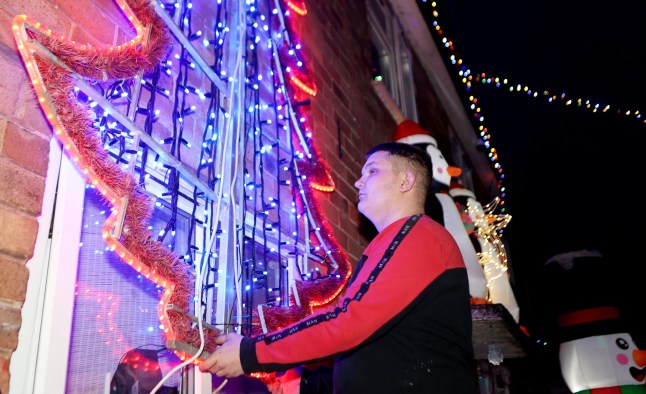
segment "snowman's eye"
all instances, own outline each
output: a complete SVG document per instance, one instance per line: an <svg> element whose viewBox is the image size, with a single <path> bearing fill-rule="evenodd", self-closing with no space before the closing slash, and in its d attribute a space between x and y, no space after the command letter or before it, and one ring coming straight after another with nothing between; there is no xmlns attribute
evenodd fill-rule
<svg viewBox="0 0 646 394"><path fill-rule="evenodd" d="M616 345L620 348L624 350L627 350L630 346L626 340L622 338L617 338L616 341Z"/></svg>

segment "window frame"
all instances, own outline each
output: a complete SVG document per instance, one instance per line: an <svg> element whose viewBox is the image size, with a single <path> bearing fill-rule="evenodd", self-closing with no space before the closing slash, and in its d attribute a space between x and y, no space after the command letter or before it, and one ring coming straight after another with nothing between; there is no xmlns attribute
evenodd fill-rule
<svg viewBox="0 0 646 394"><path fill-rule="evenodd" d="M400 108L405 117L416 122L418 121L416 102L416 92L413 74L413 56L405 37L403 29L399 21L389 5L380 0L367 0L368 22L370 31L371 43L380 55L380 65L385 76L384 84ZM385 68L382 61L383 57L387 63Z"/></svg>

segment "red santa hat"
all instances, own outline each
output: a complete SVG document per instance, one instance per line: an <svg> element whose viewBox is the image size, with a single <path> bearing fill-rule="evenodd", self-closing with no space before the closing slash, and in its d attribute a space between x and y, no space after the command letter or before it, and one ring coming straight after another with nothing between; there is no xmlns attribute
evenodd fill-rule
<svg viewBox="0 0 646 394"><path fill-rule="evenodd" d="M392 142L398 142L410 144L426 143L431 144L437 147L437 141L431 136L429 131L421 127L415 122L411 120L405 120L398 125L392 138Z"/></svg>

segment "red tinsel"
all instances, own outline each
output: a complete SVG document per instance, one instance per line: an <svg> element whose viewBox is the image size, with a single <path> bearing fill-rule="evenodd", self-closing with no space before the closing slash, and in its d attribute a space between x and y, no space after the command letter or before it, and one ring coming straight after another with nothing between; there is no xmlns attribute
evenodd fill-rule
<svg viewBox="0 0 646 394"><path fill-rule="evenodd" d="M115 48L100 49L87 45L81 45L51 36L34 35L37 40L77 74L88 79L97 80L115 80L131 78L142 71L146 72L151 71L158 65L170 48L171 44L171 37L164 23L158 16L148 0L127 0L128 4L141 23L149 30L148 42L144 42L138 45L125 45Z"/></svg>

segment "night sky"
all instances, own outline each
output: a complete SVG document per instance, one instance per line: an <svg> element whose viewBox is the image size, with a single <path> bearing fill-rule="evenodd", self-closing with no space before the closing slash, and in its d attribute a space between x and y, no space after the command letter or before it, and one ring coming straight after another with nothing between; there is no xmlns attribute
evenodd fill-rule
<svg viewBox="0 0 646 394"><path fill-rule="evenodd" d="M606 113L597 113L560 100L550 104L545 97L536 98L492 85L476 84L470 92L477 97L506 176L507 206L512 219L504 234L513 269L517 296L521 307L521 321L535 336L550 336L551 308L546 298L553 289L543 267L548 258L557 253L586 249L600 251L607 258L602 280L580 288L581 293L604 292L617 303L634 339L641 349L646 349L646 324L638 321L643 317L646 282L646 235L644 231L644 202L646 127L642 119L617 113L617 109L646 111L646 2L630 0L611 1L551 0L530 3L516 0L483 1L475 0L452 0L438 3L439 19L445 35L452 39L456 52L473 74L484 72L489 76L505 78L541 93L545 90L574 99L581 98L611 109ZM421 11L428 12L428 4L420 2ZM441 46L440 51L447 59L450 52ZM464 93L464 84L455 84L459 92ZM448 65L449 73L456 76L455 67Z"/></svg>

